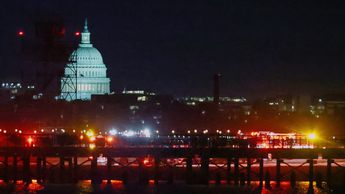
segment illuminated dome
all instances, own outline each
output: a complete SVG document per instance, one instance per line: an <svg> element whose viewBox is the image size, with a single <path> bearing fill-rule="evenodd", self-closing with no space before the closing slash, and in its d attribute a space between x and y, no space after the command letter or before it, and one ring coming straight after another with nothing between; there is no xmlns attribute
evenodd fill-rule
<svg viewBox="0 0 345 194"><path fill-rule="evenodd" d="M92 47L79 47L79 48L72 52L72 53L69 58L69 61L72 61L77 62L78 65L104 65L103 63L103 59L101 54L96 48Z"/></svg>
<svg viewBox="0 0 345 194"><path fill-rule="evenodd" d="M78 48L72 52L68 60L65 70L64 75L61 80L61 98L69 101L77 99L86 100L90 100L92 94L106 94L110 92L110 80L111 79L107 78L106 72L107 68L103 62L103 59L101 54L97 49L92 46L90 39L90 33L88 29L87 20L85 20L84 30L81 34L81 41Z"/></svg>

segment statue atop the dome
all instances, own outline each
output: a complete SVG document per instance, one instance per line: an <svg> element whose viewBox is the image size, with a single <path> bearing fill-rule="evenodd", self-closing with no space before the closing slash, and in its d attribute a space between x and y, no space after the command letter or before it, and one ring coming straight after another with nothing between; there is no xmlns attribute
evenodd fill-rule
<svg viewBox="0 0 345 194"><path fill-rule="evenodd" d="M87 18L85 18L84 27L84 28L83 32L88 33L89 33L88 29L88 25Z"/></svg>
<svg viewBox="0 0 345 194"><path fill-rule="evenodd" d="M86 47L93 46L89 43L91 43L90 40L90 33L88 29L88 23L86 18L84 24L84 29L82 33L81 34L81 44L78 45L81 47Z"/></svg>

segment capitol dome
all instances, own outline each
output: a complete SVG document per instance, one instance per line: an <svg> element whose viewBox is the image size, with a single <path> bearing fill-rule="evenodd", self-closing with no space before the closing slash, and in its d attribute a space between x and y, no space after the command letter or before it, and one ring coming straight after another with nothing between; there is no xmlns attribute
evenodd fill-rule
<svg viewBox="0 0 345 194"><path fill-rule="evenodd" d="M72 61L77 62L78 65L103 65L103 59L101 54L96 48L92 47L80 47L75 50L72 53L69 58L69 61Z"/></svg>
<svg viewBox="0 0 345 194"><path fill-rule="evenodd" d="M69 101L77 99L86 100L90 100L93 94L106 94L110 92L110 80L106 74L107 69L105 64L103 63L103 59L101 53L97 49L92 46L90 39L90 33L88 29L87 20L85 20L84 30L81 34L81 41L77 49L73 51L68 59L68 63L66 65L64 75L61 79L61 93L60 98L64 99Z"/></svg>

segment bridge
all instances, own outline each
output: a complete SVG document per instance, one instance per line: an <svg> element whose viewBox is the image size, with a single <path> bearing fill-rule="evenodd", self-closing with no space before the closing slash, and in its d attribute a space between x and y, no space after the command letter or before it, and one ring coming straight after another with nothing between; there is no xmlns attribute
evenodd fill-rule
<svg viewBox="0 0 345 194"><path fill-rule="evenodd" d="M288 179L292 186L300 179L296 176L296 172L304 175L311 188L315 180L318 185L325 181L330 188L336 174L343 171L344 167L339 161L345 158L345 149L338 148L318 149L270 149L248 148L180 148L140 147L128 147L118 148L96 147L92 150L88 147L0 147L0 162L2 170L1 177L5 182L15 182L19 180L29 183L34 179L40 182L74 182L85 179L90 179L93 184L97 184L104 180L108 182L119 179L126 184L134 177L138 183L146 184L151 181L155 184L162 182L172 183L179 176L188 184L209 184L212 179L216 184L223 183L238 185L250 184L254 180L258 181L261 188L264 184L269 187L272 180L279 187L282 179ZM292 158L302 162L296 166L289 163ZM316 165L318 161L325 161L324 165ZM105 159L104 164L97 160L101 157ZM316 175L316 168L319 172Z"/></svg>

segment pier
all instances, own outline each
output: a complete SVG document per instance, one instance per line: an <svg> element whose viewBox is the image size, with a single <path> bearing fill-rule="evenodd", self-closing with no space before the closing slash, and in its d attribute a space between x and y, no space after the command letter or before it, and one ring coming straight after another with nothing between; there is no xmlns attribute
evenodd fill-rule
<svg viewBox="0 0 345 194"><path fill-rule="evenodd" d="M6 182L15 182L19 180L29 183L34 179L40 182L72 183L81 180L90 180L95 185L106 179L109 183L113 180L120 180L125 184L132 181L142 184L148 184L151 180L155 185L164 182L170 184L179 179L183 179L188 184L209 184L211 180L216 184L224 183L239 186L250 185L252 181L259 181L259 187L269 187L271 182L275 182L277 188L282 180L289 180L292 187L297 180L309 181L311 187L315 181L318 186L324 181L331 188L335 174L343 173L344 166L336 161L345 159L345 149L336 148L328 149L258 149L250 148L246 149L220 148L155 148L142 147L108 148L104 147L91 149L87 147L0 147L0 167L2 171L0 179ZM293 159L301 163L297 165L289 164ZM325 161L324 164L316 165L318 161ZM271 161L268 166L264 161ZM296 178L296 173L303 175ZM97 161L101 157L104 161Z"/></svg>

